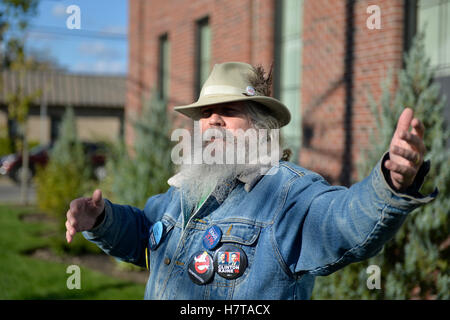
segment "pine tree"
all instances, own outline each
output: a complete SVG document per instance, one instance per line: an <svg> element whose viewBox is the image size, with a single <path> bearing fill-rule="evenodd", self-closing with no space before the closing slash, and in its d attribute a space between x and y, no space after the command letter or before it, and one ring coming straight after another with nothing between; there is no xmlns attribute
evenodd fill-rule
<svg viewBox="0 0 450 320"><path fill-rule="evenodd" d="M415 37L411 50L405 56L405 69L400 71L398 78L398 87L392 103L389 79L383 83L383 92L380 110L372 99L371 107L376 123L377 132L372 132L370 140L373 149L364 151L358 169L360 177L368 176L369 172L388 148L400 114L405 107L413 108L416 116L423 122L426 129L424 138L427 149L426 159L431 159L431 168L421 189L421 194L429 194L437 185L440 193L436 200L411 212L395 237L387 243L381 253L369 260L353 264L330 276L317 278L314 298L331 299L409 299L413 298L426 299L432 298L441 299L450 299L449 283L450 239L448 234L449 224L448 214L450 210L450 150L446 149L446 143L450 135L450 130L445 127L443 113L445 98L440 96L438 85L433 82L433 71L425 54L423 34L419 34ZM369 290L365 284L369 276L366 271L368 265L378 265L381 270L381 290Z"/></svg>
<svg viewBox="0 0 450 320"><path fill-rule="evenodd" d="M78 136L74 112L72 108L68 107L62 120L59 130L58 138L55 142L51 152L51 163L58 164L64 166L73 165L78 168L84 167L85 161L81 142Z"/></svg>
<svg viewBox="0 0 450 320"><path fill-rule="evenodd" d="M150 99L144 101L142 111L139 117L133 123L136 136L134 144L130 152L123 142L116 146L115 151L115 155L108 160L107 165L107 177L103 184L105 191L105 196L118 203L126 204L143 208L148 198L153 195L165 192L168 188L167 181L173 172L172 164L170 156L172 144L170 140L171 121L168 116L165 101L158 99L156 94L152 94Z"/></svg>

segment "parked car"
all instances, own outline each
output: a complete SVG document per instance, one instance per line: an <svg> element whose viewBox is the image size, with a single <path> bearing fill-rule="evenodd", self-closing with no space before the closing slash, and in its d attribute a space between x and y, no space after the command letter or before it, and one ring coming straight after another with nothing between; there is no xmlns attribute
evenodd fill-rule
<svg viewBox="0 0 450 320"><path fill-rule="evenodd" d="M100 143L82 142L84 153L92 165L94 178L101 181L106 175L105 167L106 153L106 148L104 144ZM0 174L5 175L12 179L14 182L19 183L21 179L21 175L23 170L22 165L22 154L20 153L6 155L0 158ZM29 168L27 173L28 179L32 179L36 172L36 168L39 166L45 167L49 160L49 156L53 145L49 144L47 145L39 145L31 149L29 153Z"/></svg>

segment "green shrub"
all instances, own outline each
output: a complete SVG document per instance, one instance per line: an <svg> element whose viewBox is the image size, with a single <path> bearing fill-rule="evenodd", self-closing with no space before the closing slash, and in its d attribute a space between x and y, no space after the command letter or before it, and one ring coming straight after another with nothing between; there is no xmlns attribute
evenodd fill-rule
<svg viewBox="0 0 450 320"><path fill-rule="evenodd" d="M6 155L12 153L11 145L10 140L9 138L5 137L0 137L0 156Z"/></svg>
<svg viewBox="0 0 450 320"><path fill-rule="evenodd" d="M70 204L73 199L78 198L91 192L92 184L89 180L90 173L90 169L84 154L82 145L77 136L73 110L68 107L61 124L59 137L50 153L49 162L45 168L38 168L35 181L36 185L37 201L39 208L48 214L58 219L58 226L62 236L55 238L55 250L69 251L72 253L81 253L87 251L92 251L93 246L88 242L83 239L76 237L73 243L68 246L65 242L65 228L66 214Z"/></svg>

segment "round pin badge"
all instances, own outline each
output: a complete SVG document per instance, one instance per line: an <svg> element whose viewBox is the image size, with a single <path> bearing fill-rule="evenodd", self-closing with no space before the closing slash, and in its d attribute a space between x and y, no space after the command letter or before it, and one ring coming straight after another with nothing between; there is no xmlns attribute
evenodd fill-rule
<svg viewBox="0 0 450 320"><path fill-rule="evenodd" d="M235 279L241 276L246 271L248 261L245 252L240 248L234 245L226 244L221 247L215 252L214 259L214 268L217 273L222 277L226 279Z"/></svg>
<svg viewBox="0 0 450 320"><path fill-rule="evenodd" d="M206 249L211 250L215 248L219 243L221 239L222 235L222 233L221 229L217 226L213 226L209 228L208 228L204 234L203 237L203 244Z"/></svg>
<svg viewBox="0 0 450 320"><path fill-rule="evenodd" d="M159 244L163 235L164 227L163 223L161 221L157 221L153 226L150 231L149 240L149 246L151 250L155 250Z"/></svg>
<svg viewBox="0 0 450 320"><path fill-rule="evenodd" d="M198 285L202 285L208 283L212 278L214 274L214 269L213 258L205 251L199 251L192 256L188 265L188 273L192 281Z"/></svg>
<svg viewBox="0 0 450 320"><path fill-rule="evenodd" d="M246 89L246 94L250 96L254 96L256 93L256 92L254 88L255 87L249 86L247 86Z"/></svg>

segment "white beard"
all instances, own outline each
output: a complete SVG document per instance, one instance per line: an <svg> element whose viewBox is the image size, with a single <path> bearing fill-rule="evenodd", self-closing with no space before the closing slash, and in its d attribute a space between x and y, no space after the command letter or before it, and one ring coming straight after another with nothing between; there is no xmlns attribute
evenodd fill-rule
<svg viewBox="0 0 450 320"><path fill-rule="evenodd" d="M198 165L194 164L195 165L187 165L182 167L180 173L182 175L181 188L183 192L184 201L191 207L195 207L200 201L202 197L206 197L210 192L214 191L213 195L215 196L218 201L222 202L227 196L225 188L221 188L226 182L238 177L239 174L234 166L224 164L220 165L214 164L210 165L206 164L202 164Z"/></svg>
<svg viewBox="0 0 450 320"><path fill-rule="evenodd" d="M208 164L204 163L198 164L181 164L178 176L180 188L183 192L184 201L191 207L195 207L199 203L201 199L205 197L210 193L220 202L224 201L228 195L229 189L225 187L225 182L231 182L240 176L249 174L258 170L262 172L262 168L267 166L262 164L258 161L254 164L249 164L249 159L253 157L249 153L249 146L246 142L244 146L236 144L236 140L228 141L223 134L224 140L220 139L212 141L204 142L202 146L202 152L207 146L211 151L214 147L221 148L225 159L231 152L231 158L236 158L236 155L240 154L244 151L247 156L244 164L240 164L235 161L231 164L227 163L216 163Z"/></svg>

